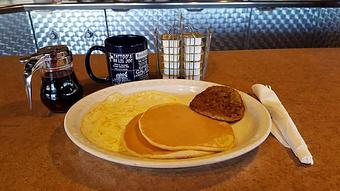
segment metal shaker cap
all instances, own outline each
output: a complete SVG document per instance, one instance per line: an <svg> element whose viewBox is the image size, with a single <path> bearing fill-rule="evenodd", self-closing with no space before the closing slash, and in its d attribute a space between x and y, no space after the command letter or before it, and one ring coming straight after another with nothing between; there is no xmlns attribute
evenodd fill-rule
<svg viewBox="0 0 340 191"><path fill-rule="evenodd" d="M56 59L67 57L69 61L72 61L72 54L71 52L66 45L52 45L54 46L49 46L38 49L36 53L20 58L20 63L26 64L29 60L33 59L37 59L38 61L41 57L45 56L47 59L48 57L54 60L58 60Z"/></svg>

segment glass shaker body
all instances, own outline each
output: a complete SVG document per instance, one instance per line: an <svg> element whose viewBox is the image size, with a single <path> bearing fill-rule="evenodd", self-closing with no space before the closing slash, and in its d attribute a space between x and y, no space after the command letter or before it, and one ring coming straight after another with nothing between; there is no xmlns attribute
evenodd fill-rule
<svg viewBox="0 0 340 191"><path fill-rule="evenodd" d="M83 97L83 90L73 70L72 55L71 51L64 45L55 45L42 48L35 53L29 56L21 58L20 62L25 64L24 73L24 82L26 94L30 109L32 109L32 77L36 71L40 70L41 74L41 81L40 96L43 103L46 106L53 112L65 112L76 102Z"/></svg>
<svg viewBox="0 0 340 191"><path fill-rule="evenodd" d="M62 66L58 67L45 67L41 68L41 83L40 98L44 105L54 112L65 112L77 101L82 98L83 94L83 90L73 70L72 63L73 62L69 62Z"/></svg>

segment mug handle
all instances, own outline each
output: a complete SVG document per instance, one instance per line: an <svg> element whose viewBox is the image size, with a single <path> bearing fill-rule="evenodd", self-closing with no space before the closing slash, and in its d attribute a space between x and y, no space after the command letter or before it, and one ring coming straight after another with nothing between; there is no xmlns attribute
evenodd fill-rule
<svg viewBox="0 0 340 191"><path fill-rule="evenodd" d="M90 58L91 54L94 50L98 50L104 52L102 53L106 53L105 47L103 46L99 46L95 45L90 48L86 54L85 61L86 70L90 78L94 81L100 83L104 83L109 82L109 77L105 78L99 78L95 76L91 68L90 62Z"/></svg>

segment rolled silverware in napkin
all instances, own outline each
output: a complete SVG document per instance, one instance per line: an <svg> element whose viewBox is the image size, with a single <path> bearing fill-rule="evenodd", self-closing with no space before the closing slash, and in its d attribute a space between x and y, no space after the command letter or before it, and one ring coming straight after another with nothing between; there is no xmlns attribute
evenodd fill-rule
<svg viewBox="0 0 340 191"><path fill-rule="evenodd" d="M271 131L272 135L284 146L287 148L290 148L289 144L286 142L283 136L275 123L274 121L272 124Z"/></svg>
<svg viewBox="0 0 340 191"><path fill-rule="evenodd" d="M259 84L256 84L251 87L254 93L269 112L271 116L273 121L276 125L283 137L290 147L294 153L299 159L301 163L308 164L313 164L313 159L311 153L310 153L306 144L298 131L296 126L286 110L275 93L275 92L263 85Z"/></svg>

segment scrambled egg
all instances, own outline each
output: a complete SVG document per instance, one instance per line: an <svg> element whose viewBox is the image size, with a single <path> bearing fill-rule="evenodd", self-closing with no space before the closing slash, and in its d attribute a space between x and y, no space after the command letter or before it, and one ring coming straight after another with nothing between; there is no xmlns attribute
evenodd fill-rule
<svg viewBox="0 0 340 191"><path fill-rule="evenodd" d="M123 151L123 147L121 146L123 133L127 124L137 115L145 111L149 108L158 104L171 103L180 103L188 105L193 97L189 95L185 96L176 95L158 91L149 90L128 95L123 95L119 93L115 93L111 95L104 101L94 106L84 115L81 126L81 130L84 136L99 147L111 151L118 152Z"/></svg>

